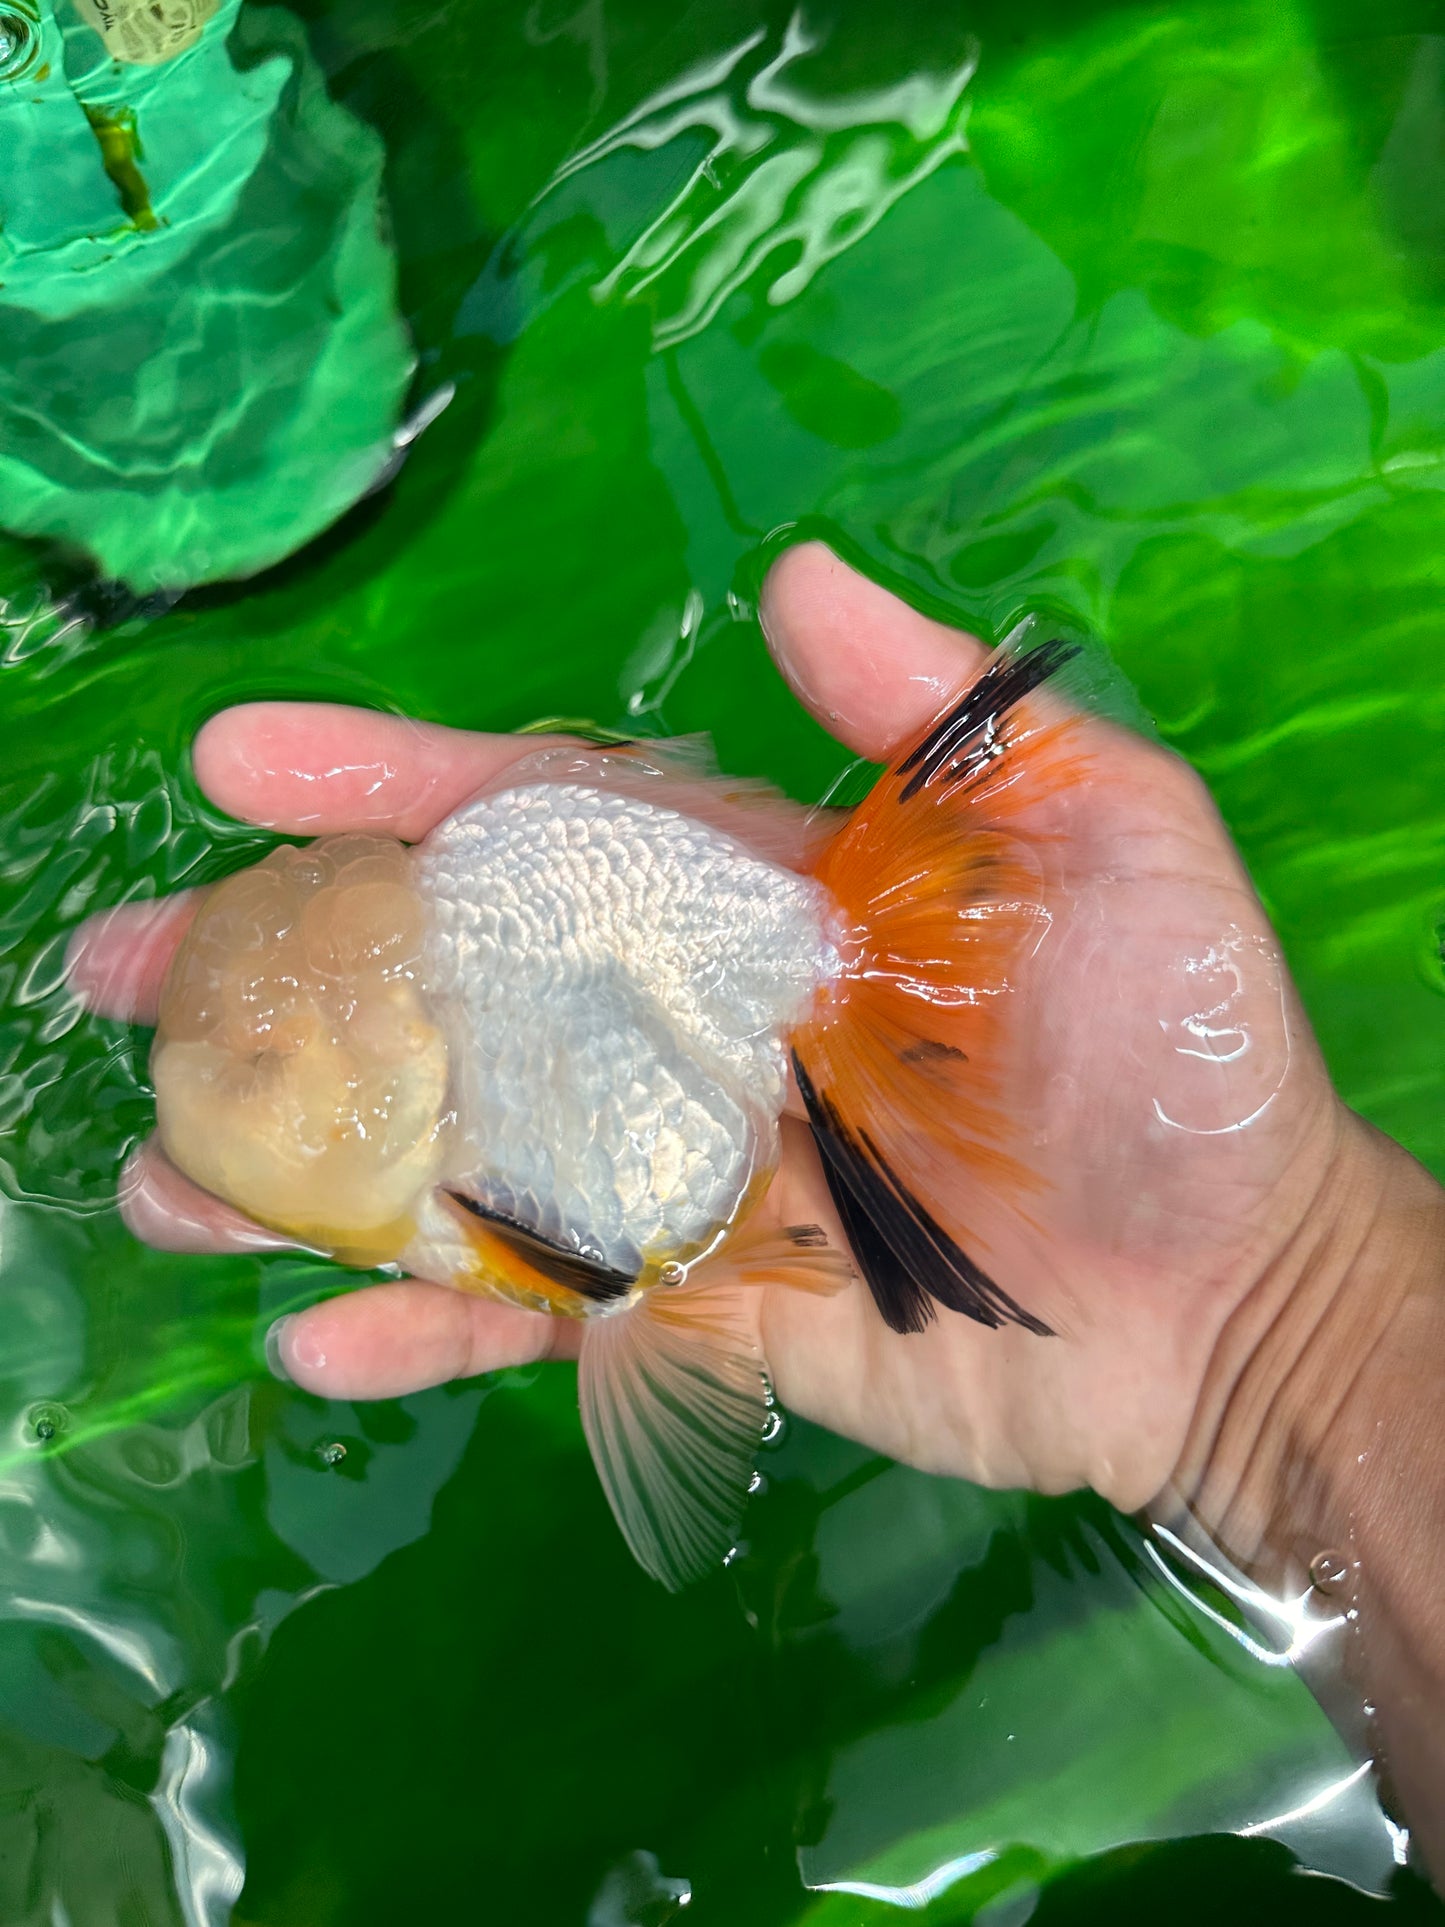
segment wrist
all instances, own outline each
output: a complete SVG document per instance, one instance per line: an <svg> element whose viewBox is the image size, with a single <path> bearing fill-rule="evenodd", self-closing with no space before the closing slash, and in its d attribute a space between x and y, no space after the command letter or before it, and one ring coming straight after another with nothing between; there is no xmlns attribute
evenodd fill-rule
<svg viewBox="0 0 1445 1927"><path fill-rule="evenodd" d="M1445 1531L1445 1192L1408 1154L1355 1119L1346 1119L1309 1237L1303 1236L1240 1305L1219 1338L1174 1479L1149 1510L1197 1553L1200 1536L1264 1595L1296 1607L1283 1616L1298 1629L1307 1605L1333 1617L1327 1652L1295 1639L1295 1663L1342 1731L1374 1759L1387 1808L1408 1825L1427 1869L1445 1887L1445 1595L1439 1584L1439 1552Z"/></svg>
<svg viewBox="0 0 1445 1927"><path fill-rule="evenodd" d="M1403 1431L1432 1411L1445 1377L1445 1192L1406 1152L1351 1114L1341 1111L1335 1149L1312 1207L1224 1324L1214 1345L1181 1455L1169 1485L1148 1508L1159 1523L1190 1521L1235 1565L1269 1588L1306 1589L1318 1554L1342 1548L1370 1514L1372 1533L1384 1528L1374 1516L1382 1415Z"/></svg>

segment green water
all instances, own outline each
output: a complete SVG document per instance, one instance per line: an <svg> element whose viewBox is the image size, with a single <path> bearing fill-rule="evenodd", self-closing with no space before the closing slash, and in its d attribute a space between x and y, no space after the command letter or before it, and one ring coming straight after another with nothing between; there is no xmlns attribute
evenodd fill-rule
<svg viewBox="0 0 1445 1927"><path fill-rule="evenodd" d="M1206 775L1266 897L1345 1095L1443 1173L1445 826L1432 778L1445 722L1436 631L1445 553L1445 12L1420 0L1344 5L844 4L793 17L761 2L340 0L296 8L334 101L381 136L401 303L420 357L412 403L456 385L394 484L270 576L159 605L84 591L75 557L0 547L0 877L0 1922L133 1927L227 1920L263 1927L368 1927L414 1920L619 1926L678 1917L730 1927L875 1927L897 1908L823 1883L933 1893L928 1922L1139 1920L1440 1918L1416 1882L1381 1870L1368 1812L1237 1838L1350 1770L1303 1690L1244 1652L1154 1569L1131 1528L1091 1502L992 1497L909 1474L798 1425L769 1454L744 1558L709 1584L671 1600L631 1567L587 1464L568 1372L518 1373L375 1407L326 1406L266 1378L259 1343L271 1316L336 1282L300 1261L161 1257L129 1242L109 1203L118 1160L148 1122L144 1037L78 1017L59 982L64 937L87 908L223 873L265 846L200 803L185 766L196 725L236 697L294 695L377 703L459 724L506 728L559 712L632 728L712 731L724 764L817 797L843 762L772 678L753 613L759 578L785 524L815 532L925 607L996 636L1026 607L1079 618L1101 636L1172 740ZM1389 1884L1385 1901L1296 1871L1301 1864Z"/></svg>

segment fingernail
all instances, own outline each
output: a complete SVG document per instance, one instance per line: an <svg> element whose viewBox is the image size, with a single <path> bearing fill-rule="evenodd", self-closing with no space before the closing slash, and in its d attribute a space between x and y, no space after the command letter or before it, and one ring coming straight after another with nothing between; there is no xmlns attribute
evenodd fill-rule
<svg viewBox="0 0 1445 1927"><path fill-rule="evenodd" d="M283 1348L286 1328L293 1323L294 1315L285 1315L273 1321L266 1334L264 1345L266 1363L274 1378L284 1383L294 1383L287 1365Z"/></svg>
<svg viewBox="0 0 1445 1927"><path fill-rule="evenodd" d="M328 1360L315 1335L316 1319L291 1313L278 1318L268 1331L264 1347L268 1365L278 1379L312 1391L321 1389L317 1383L318 1374L324 1374Z"/></svg>

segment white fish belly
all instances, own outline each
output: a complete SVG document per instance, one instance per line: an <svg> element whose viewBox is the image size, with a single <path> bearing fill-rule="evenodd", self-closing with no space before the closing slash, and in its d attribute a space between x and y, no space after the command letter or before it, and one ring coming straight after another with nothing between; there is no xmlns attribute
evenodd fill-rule
<svg viewBox="0 0 1445 1927"><path fill-rule="evenodd" d="M785 1037L836 965L822 887L752 855L732 837L655 803L581 783L538 782L476 799L438 828L414 854L417 882L430 914L428 981L451 1031L456 1132L448 1179L492 1207L617 1269L634 1272L646 1261L696 1249L731 1219L753 1175L775 1161L778 1117L786 1089Z"/></svg>

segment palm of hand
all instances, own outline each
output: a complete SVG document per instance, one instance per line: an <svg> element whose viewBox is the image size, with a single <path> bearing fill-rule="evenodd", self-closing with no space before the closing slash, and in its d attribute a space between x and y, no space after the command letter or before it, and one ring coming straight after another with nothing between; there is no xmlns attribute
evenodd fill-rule
<svg viewBox="0 0 1445 1927"><path fill-rule="evenodd" d="M1048 853L1052 919L1008 995L1000 1083L1010 1144L1039 1179L1025 1197L1002 1203L959 1172L966 1219L981 1226L980 1257L1007 1290L1060 1334L1044 1340L1012 1327L990 1332L946 1311L921 1335L887 1330L861 1285L827 1300L773 1287L755 1297L764 1350L784 1404L917 1465L1056 1491L1088 1482L1122 1505L1143 1504L1174 1465L1214 1337L1322 1184L1335 1118L1327 1081L1262 910L1201 785L1170 755L1093 722L1089 780L1038 806L1021 831ZM197 773L215 799L236 814L291 832L373 827L416 839L519 752L505 739L474 737L316 706L258 706L221 716L197 740ZM975 674L983 652L809 547L789 552L770 577L764 613L780 664L805 702L853 750L882 758L915 733ZM335 1298L290 1322L279 1350L299 1382L335 1396L381 1396L575 1347L569 1325L411 1280ZM190 912L183 903L108 918L85 932L71 963L76 988L93 1006L150 1022L163 972ZM192 1187L147 1146L129 1167L121 1202L137 1234L172 1248L217 1251L276 1241ZM783 1165L766 1208L787 1220L820 1220L842 1241L806 1126L785 1119Z"/></svg>

